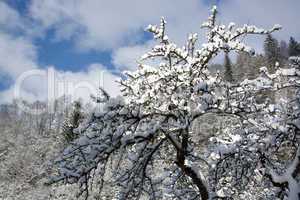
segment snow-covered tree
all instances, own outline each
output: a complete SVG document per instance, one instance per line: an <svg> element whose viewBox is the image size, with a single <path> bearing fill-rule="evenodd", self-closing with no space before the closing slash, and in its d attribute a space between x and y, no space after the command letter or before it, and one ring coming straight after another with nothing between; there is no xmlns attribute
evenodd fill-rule
<svg viewBox="0 0 300 200"><path fill-rule="evenodd" d="M271 34L267 34L267 36L264 42L264 48L265 56L267 61L268 69L273 73L275 70L277 63L282 63L281 60L282 57L280 55L280 48L278 42Z"/></svg>
<svg viewBox="0 0 300 200"><path fill-rule="evenodd" d="M62 185L54 185L50 187L44 185L51 173L50 163L57 157L59 152L65 147L61 133L63 118L65 118L65 109L72 106L66 104L59 99L56 100L56 108L53 110L44 109L46 111L37 116L32 112L26 112L21 105L31 109L45 107L48 105L44 102L37 102L31 103L17 99L13 103L0 105L0 128L1 132L0 147L0 199L10 200L19 199L27 200L56 199L66 199L70 196L70 199L74 199L68 193L75 193L76 189ZM65 195L60 194L65 193Z"/></svg>
<svg viewBox="0 0 300 200"><path fill-rule="evenodd" d="M234 22L227 25L219 25L216 20L217 10L214 6L207 21L201 25L207 29L207 41L200 49L196 49L197 34L190 34L184 47L179 47L166 35L166 22L163 17L158 26L149 25L148 29L159 43L141 58L138 71L125 73L126 77L120 81L122 95L114 99L105 94L101 101L103 108L101 112L95 112L87 122L81 124L76 130L84 134L70 144L56 161L60 173L52 178L51 182L65 181L67 183L78 183L82 193L87 199L95 183L102 199L231 199L275 199L287 196L291 199L296 199L299 186L297 179L300 166L299 161L299 134L298 123L299 105L298 94L295 99L284 99L275 105L267 99L257 104L256 95L266 90L275 91L299 87L299 67L288 69L279 69L271 75L265 67L261 68L259 76L251 81L247 79L236 84L228 83L218 73L211 74L207 65L219 52L244 51L253 54L253 50L242 42L245 36L251 34L269 34L281 28L276 24L270 31L247 25L236 29ZM193 128L198 119L208 115L213 115L226 122L215 134L207 136L207 145L205 149L198 141L201 134ZM208 124L199 124L195 127L200 127ZM284 159L279 156L280 152Z"/></svg>
<svg viewBox="0 0 300 200"><path fill-rule="evenodd" d="M79 135L75 133L74 134L74 129L76 129L79 125L83 118L82 108L82 104L79 100L72 103L74 104L73 107L71 114L65 120L63 125L62 132L65 142L69 143L79 137Z"/></svg>
<svg viewBox="0 0 300 200"><path fill-rule="evenodd" d="M286 42L287 41L281 40L280 43L280 55L282 60L287 60L289 55L287 54L289 54L288 45Z"/></svg>
<svg viewBox="0 0 300 200"><path fill-rule="evenodd" d="M288 52L289 56L299 56L300 54L300 44L292 37L290 37L288 48Z"/></svg>

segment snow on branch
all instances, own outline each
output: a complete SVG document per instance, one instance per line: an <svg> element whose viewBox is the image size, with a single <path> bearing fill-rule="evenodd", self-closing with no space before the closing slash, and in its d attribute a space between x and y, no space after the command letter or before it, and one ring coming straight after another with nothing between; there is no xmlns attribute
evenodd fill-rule
<svg viewBox="0 0 300 200"><path fill-rule="evenodd" d="M296 178L297 174L299 174L300 170L300 148L299 146L293 161L290 165L286 170L284 174L280 175L279 175L271 169L270 170L271 177L273 181L280 184L287 183L288 183L289 192L288 193L288 199L291 200L295 200L299 199L300 191L300 185L295 178Z"/></svg>

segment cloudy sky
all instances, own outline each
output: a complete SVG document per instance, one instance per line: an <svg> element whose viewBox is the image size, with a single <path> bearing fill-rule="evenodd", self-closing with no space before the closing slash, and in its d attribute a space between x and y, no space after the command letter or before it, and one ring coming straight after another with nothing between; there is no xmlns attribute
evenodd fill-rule
<svg viewBox="0 0 300 200"><path fill-rule="evenodd" d="M154 44L151 36L143 30L149 24L156 24L163 15L167 20L167 30L170 38L182 45L189 32L199 32L201 42L206 41L199 25L207 18L211 4L217 4L220 12L219 22L228 23L232 21L242 25L246 23L269 28L274 24L279 24L283 25L283 30L273 35L280 40L288 40L291 35L300 41L300 0L176 0L58 0L1 0L0 5L0 103L11 101L16 96L30 100L45 99L50 95L58 96L66 91L76 96L88 98L89 93L93 93L96 86L101 85L113 95L118 94L118 87L114 80L118 78L117 71L132 70L136 67L135 60ZM260 52L262 48L261 42L263 38L250 38L248 42ZM49 94L49 87L55 81L55 86Z"/></svg>

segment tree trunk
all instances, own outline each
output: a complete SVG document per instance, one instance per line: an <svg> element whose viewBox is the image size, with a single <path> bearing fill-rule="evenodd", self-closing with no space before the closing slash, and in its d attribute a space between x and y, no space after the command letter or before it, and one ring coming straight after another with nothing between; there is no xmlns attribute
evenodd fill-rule
<svg viewBox="0 0 300 200"><path fill-rule="evenodd" d="M193 182L197 187L199 190L201 198L201 200L208 200L209 198L209 194L207 189L205 185L201 179L198 175L191 167L187 166L183 163L176 162L177 164L185 174L191 178Z"/></svg>
<svg viewBox="0 0 300 200"><path fill-rule="evenodd" d="M201 200L208 200L209 198L209 194L207 189L205 185L201 179L195 171L189 166L185 165L185 159L186 151L188 144L188 130L184 131L186 132L182 132L182 134L181 149L177 149L177 159L176 163L186 175L190 177L199 190L201 198Z"/></svg>

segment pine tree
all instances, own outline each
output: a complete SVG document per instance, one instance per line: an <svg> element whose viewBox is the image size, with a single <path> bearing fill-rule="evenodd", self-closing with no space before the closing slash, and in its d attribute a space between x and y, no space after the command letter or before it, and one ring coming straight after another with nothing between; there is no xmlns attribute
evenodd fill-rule
<svg viewBox="0 0 300 200"><path fill-rule="evenodd" d="M225 52L224 65L225 70L224 75L224 79L229 82L233 82L233 74L231 61L227 52L226 54Z"/></svg>
<svg viewBox="0 0 300 200"><path fill-rule="evenodd" d="M288 53L289 55L288 50L288 46L286 42L287 41L282 40L280 43L280 55L283 60L286 60L288 57Z"/></svg>
<svg viewBox="0 0 300 200"><path fill-rule="evenodd" d="M300 44L292 37L290 37L288 48L288 55L291 56L299 56L300 54Z"/></svg>
<svg viewBox="0 0 300 200"><path fill-rule="evenodd" d="M65 141L68 143L72 141L78 137L78 136L75 132L74 134L74 129L78 128L79 125L83 116L82 111L81 113L82 106L80 101L75 101L74 104L74 108L71 114L71 116L66 119L63 126L63 133L62 131Z"/></svg>
<svg viewBox="0 0 300 200"><path fill-rule="evenodd" d="M239 82L247 78L249 78L248 73L250 67L251 57L248 53L244 52L239 52L236 59L236 62L234 66L234 80L238 82Z"/></svg>
<svg viewBox="0 0 300 200"><path fill-rule="evenodd" d="M268 34L264 42L264 48L265 56L267 60L267 64L270 71L273 72L274 72L276 65L277 62L281 63L280 52L280 50L278 42L271 34Z"/></svg>

